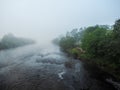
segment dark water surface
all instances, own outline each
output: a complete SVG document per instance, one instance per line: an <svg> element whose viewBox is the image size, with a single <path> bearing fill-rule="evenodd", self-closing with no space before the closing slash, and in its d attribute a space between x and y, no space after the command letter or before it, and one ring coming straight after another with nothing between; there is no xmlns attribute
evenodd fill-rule
<svg viewBox="0 0 120 90"><path fill-rule="evenodd" d="M83 63L78 60L73 60L64 55L64 53L60 52L58 47L51 45L31 45L29 46L21 47L14 49L1 51L0 54L0 90L117 90L112 85L108 83L104 80L100 80L101 75L96 75L84 67ZM98 77L96 78L95 76L96 76Z"/></svg>

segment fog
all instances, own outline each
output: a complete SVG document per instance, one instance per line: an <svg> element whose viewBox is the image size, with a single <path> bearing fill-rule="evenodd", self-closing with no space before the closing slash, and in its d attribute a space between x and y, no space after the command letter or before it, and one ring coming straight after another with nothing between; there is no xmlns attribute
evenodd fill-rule
<svg viewBox="0 0 120 90"><path fill-rule="evenodd" d="M0 90L120 90L120 82L119 84L120 77L119 69L120 64L120 60L119 56L120 54L119 50L120 50L119 44L120 35L116 33L119 29L119 28L111 30L112 29L107 29L107 25L113 25L116 20L120 18L120 0L0 0ZM83 33L75 31L69 33L59 41L58 37L73 29L78 28L92 26L97 24L102 26L100 27L98 26L87 29L91 30L89 34L85 32L84 37L83 37ZM54 39L54 44L48 42ZM115 27L120 26L120 19L119 22ZM87 39L85 35L88 35ZM40 42L36 44L36 42Z"/></svg>
<svg viewBox="0 0 120 90"><path fill-rule="evenodd" d="M85 27L86 26L100 24L107 24L111 25L113 24L115 20L119 18L120 14L119 10L120 6L119 4L120 2L119 0L0 0L0 37L8 33L12 33L17 36L21 37L25 37L34 39L43 43L43 42L47 42L52 39L59 36L59 35L63 34L67 31L69 31L75 28Z"/></svg>

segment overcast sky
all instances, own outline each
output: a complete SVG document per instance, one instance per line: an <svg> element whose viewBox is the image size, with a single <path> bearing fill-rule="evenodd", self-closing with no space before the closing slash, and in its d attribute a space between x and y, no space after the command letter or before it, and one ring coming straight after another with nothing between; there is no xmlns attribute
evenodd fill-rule
<svg viewBox="0 0 120 90"><path fill-rule="evenodd" d="M16 35L16 36L27 37L33 38L46 41L58 36L59 35L60 35L75 28L79 28L81 27L99 24L108 24L112 25L116 19L120 18L120 0L0 0L0 37L7 33L12 33Z"/></svg>

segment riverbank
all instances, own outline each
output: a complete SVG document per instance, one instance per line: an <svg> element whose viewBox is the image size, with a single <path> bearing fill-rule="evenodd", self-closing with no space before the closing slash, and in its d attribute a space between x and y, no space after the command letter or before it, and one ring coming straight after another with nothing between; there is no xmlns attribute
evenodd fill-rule
<svg viewBox="0 0 120 90"><path fill-rule="evenodd" d="M49 46L45 48L45 44L42 49L41 47L43 46L37 45L31 45L29 46L21 47L9 50L7 50L0 52L0 63L7 66L1 67L0 76L0 82L1 82L0 86L0 90L117 90L109 83L108 83L103 79L101 80L102 75L104 76L104 74L102 74L101 75L99 70L90 69L90 67L85 63L79 60L74 59L67 56L64 53L60 52L58 47L47 45ZM9 64L8 62L9 60Z"/></svg>
<svg viewBox="0 0 120 90"><path fill-rule="evenodd" d="M115 75L112 70L110 73L110 69L107 67L104 67L98 63L94 58L94 60L88 59L81 57L83 58L77 57L74 56L76 55L73 55L66 53L67 56L76 60L76 59L83 63L83 67L84 67L86 71L87 69L88 74L90 74L90 77L100 81L103 82L105 82L112 86L111 88L114 87L115 89L116 90L120 90L120 81L119 77L116 77L120 75ZM107 70L109 69L109 71Z"/></svg>
<svg viewBox="0 0 120 90"><path fill-rule="evenodd" d="M114 74L112 70L110 73L110 70L108 71L109 68L107 67L100 66L98 63L93 60L85 59L82 58L81 60L80 58L78 59L84 63L85 70L86 69L90 72L88 73L92 73L92 77L99 79L99 80L107 82L113 86L118 90L120 90L120 79L119 75Z"/></svg>
<svg viewBox="0 0 120 90"><path fill-rule="evenodd" d="M106 64L99 61L101 60L96 59L92 60L83 58L79 58L79 60L83 61L83 62L88 64L91 65L95 66L95 67L100 69L105 72L109 74L113 77L116 78L116 81L120 82L120 76L119 71L115 71L114 68L110 67L112 65L108 64ZM118 72L118 73L117 74L117 72Z"/></svg>

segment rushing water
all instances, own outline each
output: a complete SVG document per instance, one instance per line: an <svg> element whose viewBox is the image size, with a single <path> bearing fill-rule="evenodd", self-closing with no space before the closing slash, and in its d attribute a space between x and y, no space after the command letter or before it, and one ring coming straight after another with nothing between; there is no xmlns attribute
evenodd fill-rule
<svg viewBox="0 0 120 90"><path fill-rule="evenodd" d="M4 50L0 52L0 90L116 90L115 88L103 80L100 80L91 76L93 74L89 74L89 71L88 71L84 68L83 63L78 60L74 60L65 56L65 54L59 51L59 47L55 46L50 44L51 45L32 45L16 48L14 49Z"/></svg>

